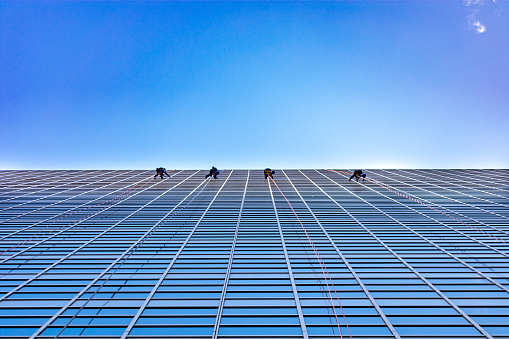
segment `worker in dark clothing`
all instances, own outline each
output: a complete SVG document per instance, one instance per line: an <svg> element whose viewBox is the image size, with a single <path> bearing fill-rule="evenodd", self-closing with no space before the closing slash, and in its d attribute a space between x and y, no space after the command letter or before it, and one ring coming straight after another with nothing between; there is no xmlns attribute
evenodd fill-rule
<svg viewBox="0 0 509 339"><path fill-rule="evenodd" d="M167 169L160 167L162 168L156 168L156 173L154 177L155 180L159 174L162 180L163 179L163 175L166 174L166 176L170 177L166 170Z"/></svg>
<svg viewBox="0 0 509 339"><path fill-rule="evenodd" d="M207 178L213 176L215 180L216 178L217 180L217 175L221 173L220 172L217 168L213 166L210 170L209 172L210 173L205 176L205 178Z"/></svg>
<svg viewBox="0 0 509 339"><path fill-rule="evenodd" d="M269 178L267 177L273 178L273 174L275 174L275 171L270 169L271 168L266 168L264 171L265 179Z"/></svg>
<svg viewBox="0 0 509 339"><path fill-rule="evenodd" d="M359 178L363 177L363 181L364 183L364 178L366 178L366 174L361 170L355 170L352 175L349 179L350 182L354 177L356 178L356 182L358 182Z"/></svg>

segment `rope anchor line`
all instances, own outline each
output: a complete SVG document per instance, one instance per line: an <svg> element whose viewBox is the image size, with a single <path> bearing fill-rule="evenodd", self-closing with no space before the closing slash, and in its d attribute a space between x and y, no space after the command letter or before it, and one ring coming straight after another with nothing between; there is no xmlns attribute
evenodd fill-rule
<svg viewBox="0 0 509 339"><path fill-rule="evenodd" d="M282 191L272 177L269 177L288 204L293 213L304 231L309 242L314 252L323 274L326 284L333 311L337 324L341 339L343 336L339 322L338 317L334 303L331 290L331 285L341 310L342 315L345 322L349 337L352 339L353 338L340 300L336 289L332 279L323 259L319 253L317 249L309 235L305 227L298 216L293 207Z"/></svg>

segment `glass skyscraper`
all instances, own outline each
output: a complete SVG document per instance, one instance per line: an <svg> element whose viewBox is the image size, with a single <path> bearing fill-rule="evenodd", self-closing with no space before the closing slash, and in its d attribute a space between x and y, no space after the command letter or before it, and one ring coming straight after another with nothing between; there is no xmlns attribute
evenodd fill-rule
<svg viewBox="0 0 509 339"><path fill-rule="evenodd" d="M509 170L368 170L365 182L348 181L352 170L276 170L273 180L264 178L263 170L223 170L217 179L204 177L209 171L187 170L169 171L171 178L153 178L155 171L0 171L0 337L13 338L286 338L414 338L486 338L509 339Z"/></svg>

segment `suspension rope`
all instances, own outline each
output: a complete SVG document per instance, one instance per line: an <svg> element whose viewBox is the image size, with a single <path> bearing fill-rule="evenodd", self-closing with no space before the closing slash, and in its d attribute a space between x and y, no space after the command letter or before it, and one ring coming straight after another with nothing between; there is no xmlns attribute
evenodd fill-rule
<svg viewBox="0 0 509 339"><path fill-rule="evenodd" d="M323 286L321 277L319 278L318 274L312 262L307 249L305 247L301 237L295 228L295 226L288 213L286 213L286 208L280 205L285 212L285 214L294 231L298 238L300 243L303 250L306 255L306 258L310 266L317 283L319 287L321 293L324 298L327 298L325 287ZM331 302L327 299L325 300L326 308L327 312L329 316L329 322L330 322L333 334L334 335L336 334L335 331L331 316L334 316L330 312L330 308L326 305ZM333 303L330 304L333 306Z"/></svg>
<svg viewBox="0 0 509 339"><path fill-rule="evenodd" d="M509 245L509 243L500 238L492 235L484 231L478 229L464 222L453 216L423 202L419 200L409 196L400 193L392 189L385 186L377 181L367 178L363 178L395 194L415 202L420 204L431 209L456 221L491 238L507 245ZM328 171L334 172L340 174L349 174L349 172L332 170L333 169L325 169Z"/></svg>
<svg viewBox="0 0 509 339"><path fill-rule="evenodd" d="M114 200L119 200L118 203L125 199L151 182L151 180L140 186L135 189L138 184L146 180L152 178L150 177L141 180L135 183L132 187L120 194L106 201L66 214L55 220L46 226L30 237L6 250L0 253L1 256L5 253L17 248L23 245L31 240L37 239L43 236L54 232L66 227L70 225L77 224L83 220L88 218L95 214L98 214L117 202ZM40 235L39 234L55 223L74 214L85 211L91 208L97 207L110 202L108 204L97 211L89 214L76 221L69 223L45 233Z"/></svg>
<svg viewBox="0 0 509 339"><path fill-rule="evenodd" d="M332 296L332 293L329 284L329 279L332 287L341 310L342 315L346 325L348 332L350 338L353 338L351 334L349 326L340 300L331 276L330 275L324 262L303 224L294 209L292 205L286 197L273 178L269 176L269 177L281 194L288 204L296 218L302 227L320 265L322 272L324 276L332 306L335 317L338 327L340 333L340 337L343 338L342 332L339 323L338 317Z"/></svg>

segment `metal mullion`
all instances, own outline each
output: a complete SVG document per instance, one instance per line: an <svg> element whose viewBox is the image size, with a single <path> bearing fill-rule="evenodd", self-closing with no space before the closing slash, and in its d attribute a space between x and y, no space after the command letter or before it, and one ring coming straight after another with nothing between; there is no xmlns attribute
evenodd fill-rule
<svg viewBox="0 0 509 339"><path fill-rule="evenodd" d="M393 201L398 204L403 206L408 209L412 210L412 211L425 217L455 232L462 235L467 238L492 250L505 257L509 257L509 255L495 248L460 231L423 213L414 209L413 208L398 201L389 197L384 195L378 191L374 190L367 186L366 187L380 195L381 195L388 199ZM322 173L318 172L323 176L333 182L337 185L343 188L344 187L332 179L326 176Z"/></svg>
<svg viewBox="0 0 509 339"><path fill-rule="evenodd" d="M284 170L281 170L286 177L302 201L305 205L312 216L322 231L336 251L342 260L361 287L364 292L383 320L386 325L394 336L396 339L401 339L401 337L378 304L362 281L341 251L339 249L333 240L323 226L314 213L295 186ZM300 173L321 190L321 188L314 183L311 179L300 170L299 171Z"/></svg>
<svg viewBox="0 0 509 339"><path fill-rule="evenodd" d="M29 189L35 188L40 186L47 185L66 180L73 176L72 171L70 171L69 175L59 180L49 182L45 182L35 186L26 187L21 189L16 190L6 193L0 195L1 196L8 194L10 194L24 190ZM63 175L61 174L59 175L53 176L50 178L57 178ZM99 170L95 170L91 173L98 172L102 172ZM18 181L23 181L27 179L21 179ZM50 189L55 188L53 187L52 187L48 189ZM47 190L47 189L43 189L45 190L40 190L42 191ZM49 174L53 175L53 172ZM42 180L45 180L49 178L46 178ZM36 192L31 192L34 193Z"/></svg>
<svg viewBox="0 0 509 339"><path fill-rule="evenodd" d="M99 197L82 204L69 209L38 222L30 225L22 229L16 231L10 234L4 236L0 238L0 241L6 238L16 234L20 232L38 225L44 222L55 218L63 214L65 214L73 210L81 207L119 191L133 185L134 183L129 184L116 190L107 193ZM71 199L73 199L82 195L87 194L96 190L104 188L135 177L144 173L145 172L133 175L127 178L114 182L108 184L92 190L76 195L65 200L60 201L59 203ZM37 210L34 210L23 214L26 215L31 213ZM4 221L6 222L13 219L11 219ZM1 225L4 222L0 222ZM49 207L45 206L44 208Z"/></svg>
<svg viewBox="0 0 509 339"><path fill-rule="evenodd" d="M504 286L482 272L465 262L461 259L443 248L432 241L423 236L419 233L398 220L362 198L350 192L358 198L365 202L378 211L397 223L434 247L460 263L474 272L478 274L497 286L504 291L509 293L509 289ZM390 198L382 194L382 195L389 199L394 200ZM348 191L345 187L339 186L341 187ZM435 222L439 223L436 219ZM366 187L370 189L372 188ZM382 193L376 192L380 194ZM433 218L430 219L434 220ZM505 256L508 257L508 255Z"/></svg>
<svg viewBox="0 0 509 339"><path fill-rule="evenodd" d="M472 198L490 203L494 205L500 206L505 208L509 208L508 206L485 199L474 196L467 193L462 192L458 191L448 188L437 185L430 182L425 182L418 179L410 178L404 175L398 174L397 175L416 181L418 181L427 185L433 186L438 188L441 189L446 190L462 195L467 196ZM475 208L478 209L482 210L488 213L496 215L505 219L509 219L509 217L506 217L498 214L494 212L488 211L476 206L465 203L463 203ZM415 175L429 179L430 179L422 175L416 174ZM448 183L444 181L435 179L431 179L432 180ZM406 173L410 173L404 170L399 170Z"/></svg>
<svg viewBox="0 0 509 339"><path fill-rule="evenodd" d="M267 180L267 182L269 189L276 219L282 245L290 280L291 281L292 289L294 296L296 307L304 339L308 339L309 337L308 332L307 334L307 329L301 307L300 300L296 286L287 250L285 241L280 222L272 190L270 180Z"/></svg>
<svg viewBox="0 0 509 339"><path fill-rule="evenodd" d="M53 235L49 237L42 240L34 245L30 246L23 250L14 254L10 257L3 259L0 263L1 264L31 249L36 247L43 243L80 224L92 218L101 213L110 209L123 202L124 202L149 189L163 181L160 181L146 188L127 197L127 198L96 212L78 221L73 223L69 226ZM174 175L176 175L183 171L181 171Z"/></svg>
<svg viewBox="0 0 509 339"><path fill-rule="evenodd" d="M489 225L481 221L472 218L450 209L429 201L414 194L406 192L399 188L394 187L384 182L383 185L399 191L409 196L412 196L422 201L439 207L444 210L458 215L464 218L471 220L484 226L505 234L509 235L509 233L503 230L498 229L494 226ZM415 186L411 184L408 184L399 180L377 173L377 175L396 181L399 183L403 184L437 195L447 199L452 200L438 193L426 190L426 189Z"/></svg>
<svg viewBox="0 0 509 339"><path fill-rule="evenodd" d="M247 176L240 208L233 241L230 253L227 270L221 296L217 313L213 332L212 339L217 339L225 299L231 271L238 235L242 214L243 209L250 175L250 170L248 170Z"/></svg>
<svg viewBox="0 0 509 339"><path fill-rule="evenodd" d="M458 174L455 173L459 171L453 171L449 173L447 173L448 178L450 178L457 181L464 182L469 184L476 185L487 188L495 190L499 190L504 192L509 193L509 190L505 190L501 188L497 187L490 186L479 183L480 180L472 177L470 173L465 171L466 170L462 170L461 169L462 173L466 173L470 175L469 179L473 181L462 180L460 179L456 179L456 177L464 178L466 176L462 176ZM426 170L429 171L424 173L427 173L433 176L437 176L440 174L435 174L436 170ZM509 199L508 197L507 197L496 195L504 199ZM486 192L486 193L490 194L491 193Z"/></svg>
<svg viewBox="0 0 509 339"><path fill-rule="evenodd" d="M395 252L382 240L377 236L367 227L354 216L343 207L334 199L328 194L322 190L323 193L347 214L358 224L364 229L387 250L392 254L399 260L410 270L417 276L436 293L447 303L452 307L466 320L480 332L481 334L490 339L495 339L487 332L475 321L451 300L446 296L436 287L423 276L405 260ZM341 185L335 182L341 188L348 192L367 204L377 209L377 208L356 194L345 188ZM332 179L328 178L321 173L317 171L316 172L322 175L333 182L334 182Z"/></svg>
<svg viewBox="0 0 509 339"><path fill-rule="evenodd" d="M91 182L72 188L60 192L56 192L52 194L32 200L13 206L0 210L1 212L22 206L41 200L48 198L55 195L61 194L67 192L86 186L90 185L95 184L104 180L110 179L115 176L111 176L97 181ZM27 195L38 193L51 189L66 185L71 184L85 180L85 179L81 179L76 181L49 188L36 192L26 194L18 197L14 197L0 202L3 203L10 200L19 198L23 197ZM119 172L116 170L111 172L94 176L86 179L86 180L92 179L100 176L107 175L113 172ZM55 201L55 203L39 208L34 211L60 203ZM0 224L10 220L14 219L12 218L7 220L1 221ZM69 200L69 198L62 200L63 201ZM21 216L17 216L13 218L18 218Z"/></svg>
<svg viewBox="0 0 509 339"><path fill-rule="evenodd" d="M173 265L187 244L197 228L214 202L221 191L232 174L234 170L232 170L219 189L203 213L173 258L171 262L170 262L160 278L147 297L142 305L125 330L120 339L125 339L129 334L155 293L164 280L171 269ZM212 180L211 178L204 180Z"/></svg>
<svg viewBox="0 0 509 339"><path fill-rule="evenodd" d="M82 295L92 286L113 267L131 250L147 236L171 213L177 208L182 201L177 205L148 230L134 243L125 251L111 264L105 269L64 306L33 334L29 339L33 339L39 335L43 331L57 318L66 310ZM75 250L64 258L60 259L59 262L61 262L103 235L127 219L164 195L189 179L199 172L198 170L191 175L177 184L173 186L145 204L116 223L103 232ZM37 276L32 278L17 288L24 286L38 277ZM190 196L200 185L189 194ZM57 262L51 266L56 266ZM179 171L176 175L183 171ZM41 272L38 276L39 276L43 273ZM0 301L4 298L3 296Z"/></svg>

